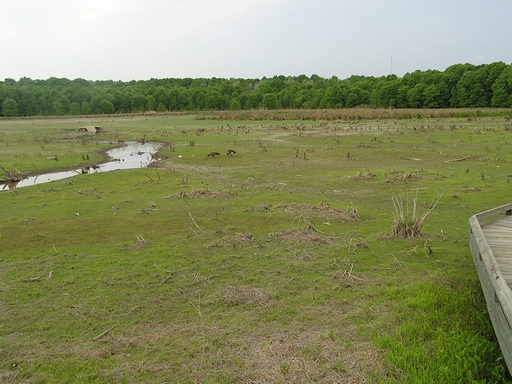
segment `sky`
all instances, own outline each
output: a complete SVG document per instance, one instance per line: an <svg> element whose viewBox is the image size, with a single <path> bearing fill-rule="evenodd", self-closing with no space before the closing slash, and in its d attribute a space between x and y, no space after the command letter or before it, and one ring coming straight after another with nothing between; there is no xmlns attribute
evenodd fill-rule
<svg viewBox="0 0 512 384"><path fill-rule="evenodd" d="M456 63L484 64L499 61L512 64L512 24L509 20L512 10L512 2L508 0L421 0L184 0L0 0L0 79L28 77L35 79L45 79L50 77L81 78L92 80L143 80L153 78L183 77L260 78L264 76L314 74L324 77L336 76L341 79L353 75L380 76L392 73L402 76L409 71L433 69L442 70Z"/></svg>

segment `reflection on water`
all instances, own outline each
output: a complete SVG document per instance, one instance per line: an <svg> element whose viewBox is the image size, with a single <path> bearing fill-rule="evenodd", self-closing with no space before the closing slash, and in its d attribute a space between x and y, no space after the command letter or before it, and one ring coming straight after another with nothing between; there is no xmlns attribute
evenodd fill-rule
<svg viewBox="0 0 512 384"><path fill-rule="evenodd" d="M134 142L126 142L123 147L115 148L108 151L107 154L113 160L96 166L83 168L74 170L57 172L50 173L33 176L28 177L18 182L0 184L0 190L5 190L24 187L63 179L84 173L93 173L106 172L115 170L143 168L148 166L154 160L152 155L156 153L161 145L160 143L154 143L148 142L144 143Z"/></svg>

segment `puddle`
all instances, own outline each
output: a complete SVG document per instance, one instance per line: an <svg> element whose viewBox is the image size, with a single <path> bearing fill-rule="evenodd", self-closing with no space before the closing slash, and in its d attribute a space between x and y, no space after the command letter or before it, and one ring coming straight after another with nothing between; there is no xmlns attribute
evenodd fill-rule
<svg viewBox="0 0 512 384"><path fill-rule="evenodd" d="M143 144L139 142L126 142L123 147L113 148L105 153L113 160L102 164L94 168L92 167L85 169L80 168L73 170L63 171L44 174L28 177L16 183L8 183L0 184L0 191L30 186L68 178L85 173L94 173L107 172L116 170L144 168L154 161L152 155L156 153L162 144L160 143L147 142Z"/></svg>

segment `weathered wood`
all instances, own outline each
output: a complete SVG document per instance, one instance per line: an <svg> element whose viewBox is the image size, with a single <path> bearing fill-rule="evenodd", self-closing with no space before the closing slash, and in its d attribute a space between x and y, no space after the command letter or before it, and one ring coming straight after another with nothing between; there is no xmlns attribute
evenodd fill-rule
<svg viewBox="0 0 512 384"><path fill-rule="evenodd" d="M468 156L460 158L448 160L443 161L446 163L458 162L467 160L471 159L475 159L484 156L482 155L475 155L471 156Z"/></svg>
<svg viewBox="0 0 512 384"><path fill-rule="evenodd" d="M489 210L487 211L482 212L475 215L479 222L480 223L481 223L486 219L490 217L495 216L499 214L504 213L510 210L512 210L512 203L509 203Z"/></svg>
<svg viewBox="0 0 512 384"><path fill-rule="evenodd" d="M512 372L512 291L510 287L512 283L512 216L508 215L512 208L512 204L507 204L472 216L469 221L470 227L470 246L485 297L490 317L501 349L510 372ZM487 223L483 224L486 220L503 213L507 214Z"/></svg>
<svg viewBox="0 0 512 384"><path fill-rule="evenodd" d="M483 225L481 227L485 237L493 253L495 259L507 283L510 287L512 280L512 216L508 215L498 217L490 222ZM506 210L505 214L510 211Z"/></svg>

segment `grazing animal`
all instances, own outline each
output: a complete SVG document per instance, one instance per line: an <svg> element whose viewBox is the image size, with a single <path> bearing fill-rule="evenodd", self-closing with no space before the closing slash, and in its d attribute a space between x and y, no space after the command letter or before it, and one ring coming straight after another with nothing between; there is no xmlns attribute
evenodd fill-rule
<svg viewBox="0 0 512 384"><path fill-rule="evenodd" d="M207 158L218 156L221 154L217 152L213 152L209 153L206 157Z"/></svg>
<svg viewBox="0 0 512 384"><path fill-rule="evenodd" d="M232 150L233 149L228 149L226 153L228 156L233 156L231 155L236 154L236 151Z"/></svg>

